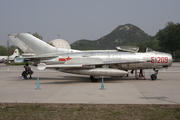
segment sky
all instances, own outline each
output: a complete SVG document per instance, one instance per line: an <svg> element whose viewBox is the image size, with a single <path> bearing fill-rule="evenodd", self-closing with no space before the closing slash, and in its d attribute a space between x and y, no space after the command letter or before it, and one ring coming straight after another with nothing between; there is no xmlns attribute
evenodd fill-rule
<svg viewBox="0 0 180 120"><path fill-rule="evenodd" d="M158 31L166 26L167 22L171 21L175 23L180 23L180 6L180 0L0 0L0 45L7 46L7 39L10 43L10 45L15 45L8 36L8 34L15 33L24 33L29 32L34 33L36 32L42 36L44 41L49 42L53 40L58 38L60 34L60 38L65 40L70 44L78 40L83 39L95 40L100 38L106 35L115 29L117 26L122 25L129 23L134 25L138 27L148 34L154 36Z"/></svg>

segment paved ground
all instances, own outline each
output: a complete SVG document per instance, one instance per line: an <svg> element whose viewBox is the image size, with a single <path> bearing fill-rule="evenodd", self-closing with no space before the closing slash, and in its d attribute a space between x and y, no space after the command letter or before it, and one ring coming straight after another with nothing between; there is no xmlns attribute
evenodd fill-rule
<svg viewBox="0 0 180 120"><path fill-rule="evenodd" d="M0 67L2 67L7 66L3 63L0 63Z"/></svg>
<svg viewBox="0 0 180 120"><path fill-rule="evenodd" d="M101 86L101 80L97 83L91 83L88 76L83 76L77 75L58 72L48 71L42 72L36 71L33 76L33 79L26 80L22 80L19 76L21 71L0 71L0 103L6 102L10 102L14 103L18 102L29 103L81 103L104 104L180 104L180 71L174 72L159 72L157 81L151 81L148 73L146 73L147 80L135 80L134 75L130 75L130 77L126 78L105 78L104 87L105 85L106 90L98 90ZM40 82L40 90L36 90L37 82L37 77L39 77ZM180 64L174 64L170 69L176 68L176 69L180 67Z"/></svg>

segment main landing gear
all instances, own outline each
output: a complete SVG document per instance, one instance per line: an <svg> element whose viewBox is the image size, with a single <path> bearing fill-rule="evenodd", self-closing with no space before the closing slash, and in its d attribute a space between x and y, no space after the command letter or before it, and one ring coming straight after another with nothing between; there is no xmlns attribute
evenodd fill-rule
<svg viewBox="0 0 180 120"><path fill-rule="evenodd" d="M142 69L140 69L139 73L138 70L135 70L135 78L138 79L144 79L145 80L146 79L144 70ZM130 72L133 73L133 72L134 71Z"/></svg>
<svg viewBox="0 0 180 120"><path fill-rule="evenodd" d="M158 70L157 71L154 67L153 71L154 69L154 74L151 75L151 79L154 80L158 79L157 78Z"/></svg>
<svg viewBox="0 0 180 120"><path fill-rule="evenodd" d="M95 76L90 76L91 81L94 82L96 82L100 79L98 78L93 77Z"/></svg>

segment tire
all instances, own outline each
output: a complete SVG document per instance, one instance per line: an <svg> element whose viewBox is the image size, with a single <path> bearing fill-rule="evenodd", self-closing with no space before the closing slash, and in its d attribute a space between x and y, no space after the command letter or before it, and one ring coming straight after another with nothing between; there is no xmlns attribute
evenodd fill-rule
<svg viewBox="0 0 180 120"><path fill-rule="evenodd" d="M157 79L157 75L156 74L152 74L151 77L152 80L156 80Z"/></svg>
<svg viewBox="0 0 180 120"><path fill-rule="evenodd" d="M128 77L130 75L128 74L124 77Z"/></svg>
<svg viewBox="0 0 180 120"><path fill-rule="evenodd" d="M97 82L99 79L94 78L93 76L90 76L91 81L93 82Z"/></svg>

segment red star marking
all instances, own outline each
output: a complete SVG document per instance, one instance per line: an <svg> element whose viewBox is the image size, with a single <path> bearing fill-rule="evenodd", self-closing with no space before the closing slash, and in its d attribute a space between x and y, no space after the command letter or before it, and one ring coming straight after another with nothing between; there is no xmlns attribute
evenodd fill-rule
<svg viewBox="0 0 180 120"><path fill-rule="evenodd" d="M17 53L17 51L14 52Z"/></svg>
<svg viewBox="0 0 180 120"><path fill-rule="evenodd" d="M69 55L66 59L67 61L72 59L71 57L70 59Z"/></svg>

